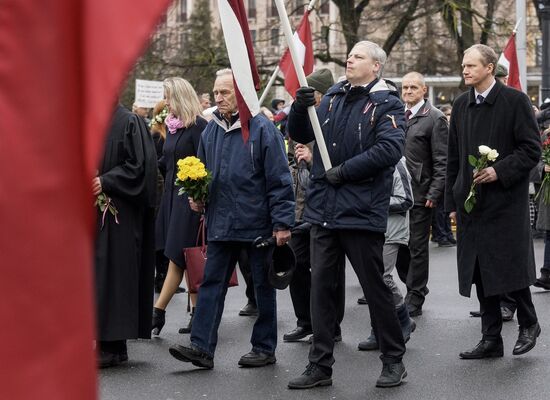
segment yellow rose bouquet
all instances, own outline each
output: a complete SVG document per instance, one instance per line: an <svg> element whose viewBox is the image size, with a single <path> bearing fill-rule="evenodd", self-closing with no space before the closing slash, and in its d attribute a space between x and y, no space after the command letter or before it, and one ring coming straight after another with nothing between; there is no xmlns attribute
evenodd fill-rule
<svg viewBox="0 0 550 400"><path fill-rule="evenodd" d="M194 200L203 202L206 200L208 193L208 185L211 180L211 173L206 169L204 164L196 157L192 156L189 156L185 158L178 160L177 165L178 169L175 184L182 187L178 191L179 196L185 194Z"/></svg>

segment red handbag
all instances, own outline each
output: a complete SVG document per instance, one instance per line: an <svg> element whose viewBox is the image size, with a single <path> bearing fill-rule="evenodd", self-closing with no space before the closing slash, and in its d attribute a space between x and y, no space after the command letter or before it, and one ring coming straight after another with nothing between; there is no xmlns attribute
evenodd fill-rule
<svg viewBox="0 0 550 400"><path fill-rule="evenodd" d="M195 247L188 248L184 248L183 252L186 264L188 283L188 291L191 293L197 293L198 290L203 281L205 265L207 258L207 246L205 240L205 223L204 216L201 216ZM229 282L229 287L237 286L238 284L237 276L235 267ZM199 239L201 244L199 246Z"/></svg>

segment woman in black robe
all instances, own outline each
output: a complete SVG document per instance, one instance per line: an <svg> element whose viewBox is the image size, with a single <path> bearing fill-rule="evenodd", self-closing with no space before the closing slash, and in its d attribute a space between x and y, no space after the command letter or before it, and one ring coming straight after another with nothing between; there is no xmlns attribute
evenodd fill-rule
<svg viewBox="0 0 550 400"><path fill-rule="evenodd" d="M206 121L200 117L202 110L198 97L191 85L185 79L177 78L167 78L164 82L165 99L170 113L165 121L168 130L163 150L163 155L159 161L159 166L165 177L165 185L156 225L156 249L163 249L166 256L170 260L167 275L160 294L153 309L153 334L159 335L165 322L165 309L182 281L185 267L185 261L183 255L183 247L195 247L200 218L200 215L191 210L186 196L178 196L179 187L175 186L175 182L177 171L177 161L188 156L196 156L201 134L206 125ZM196 300L196 294L190 294L192 306ZM180 333L188 333L188 328L183 328Z"/></svg>
<svg viewBox="0 0 550 400"><path fill-rule="evenodd" d="M92 182L93 194L97 196L102 193L110 199L118 211L116 217L109 212L97 211L97 235L95 245L95 260L99 361L99 367L109 367L127 360L126 339L150 338L151 330L151 309L153 293L154 253L154 211L156 194L157 160L153 141L143 119L119 105L116 109L110 130L106 140L104 158L99 168L98 175Z"/></svg>

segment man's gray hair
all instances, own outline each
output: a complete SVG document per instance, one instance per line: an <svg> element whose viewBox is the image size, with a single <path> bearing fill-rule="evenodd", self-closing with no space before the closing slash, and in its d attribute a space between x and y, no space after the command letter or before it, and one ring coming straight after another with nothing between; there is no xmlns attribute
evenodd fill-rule
<svg viewBox="0 0 550 400"><path fill-rule="evenodd" d="M370 58L374 61L378 62L381 66L379 74L380 76L387 59L386 52L377 44L371 41L364 40L356 43L354 47L358 46L362 46L366 51Z"/></svg>
<svg viewBox="0 0 550 400"><path fill-rule="evenodd" d="M232 70L229 68L223 68L225 69L218 70L216 73L216 77L218 77L228 75L233 75Z"/></svg>
<svg viewBox="0 0 550 400"><path fill-rule="evenodd" d="M496 69L498 60L498 56L494 50L490 47L486 45L480 44L475 44L470 47L464 51L464 55L472 50L476 50L480 53L481 57L481 61L484 66L491 64L493 65L492 73L493 77L496 73Z"/></svg>

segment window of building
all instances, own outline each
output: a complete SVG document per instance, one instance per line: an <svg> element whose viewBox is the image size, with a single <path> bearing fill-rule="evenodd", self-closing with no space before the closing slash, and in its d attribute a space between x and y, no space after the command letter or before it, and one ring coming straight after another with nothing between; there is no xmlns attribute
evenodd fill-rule
<svg viewBox="0 0 550 400"><path fill-rule="evenodd" d="M272 29L271 30L271 45L274 46L279 46L279 30L278 28L274 28Z"/></svg>
<svg viewBox="0 0 550 400"><path fill-rule="evenodd" d="M255 45L256 39L256 30L252 29L251 28L250 33L253 45Z"/></svg>
<svg viewBox="0 0 550 400"><path fill-rule="evenodd" d="M330 8L330 0L321 0L320 11L319 9L320 14L329 14Z"/></svg>
<svg viewBox="0 0 550 400"><path fill-rule="evenodd" d="M256 0L248 0L248 18L256 18Z"/></svg>
<svg viewBox="0 0 550 400"><path fill-rule="evenodd" d="M542 38L538 38L536 39L535 52L535 65L538 67L542 66L542 58L543 54L542 47Z"/></svg>
<svg viewBox="0 0 550 400"><path fill-rule="evenodd" d="M267 17L276 17L278 16L278 12L274 0L269 1L267 3Z"/></svg>

